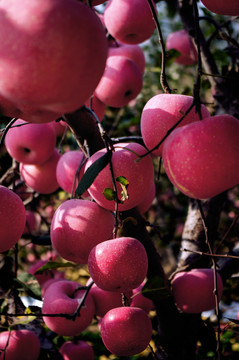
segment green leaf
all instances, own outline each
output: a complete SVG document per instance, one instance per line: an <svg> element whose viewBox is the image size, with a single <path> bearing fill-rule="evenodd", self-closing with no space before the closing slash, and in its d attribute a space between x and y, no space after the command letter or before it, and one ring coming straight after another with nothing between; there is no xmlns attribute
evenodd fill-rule
<svg viewBox="0 0 239 360"><path fill-rule="evenodd" d="M105 188L103 192L104 197L108 200L111 201L116 199L116 194L114 190L110 188Z"/></svg>
<svg viewBox="0 0 239 360"><path fill-rule="evenodd" d="M57 269L61 268L70 267L75 267L75 265L70 262L64 262L66 263L59 262L55 262L49 261L37 270L35 274L41 274L46 271L49 270Z"/></svg>
<svg viewBox="0 0 239 360"><path fill-rule="evenodd" d="M126 188L129 184L129 181L123 176L118 176L116 179L116 181L125 186Z"/></svg>
<svg viewBox="0 0 239 360"><path fill-rule="evenodd" d="M14 279L18 286L17 287L19 291L23 291L28 295L38 300L42 300L41 291L40 285L39 284L34 276L28 273L23 273L16 279Z"/></svg>
<svg viewBox="0 0 239 360"><path fill-rule="evenodd" d="M81 196L91 185L94 181L97 176L109 163L111 159L112 155L112 151L110 150L98 159L87 169L82 178L75 192L75 196Z"/></svg>
<svg viewBox="0 0 239 360"><path fill-rule="evenodd" d="M153 277L147 281L142 290L142 294L153 301L158 301L160 300L171 296L170 290L165 286L164 279L159 277Z"/></svg>

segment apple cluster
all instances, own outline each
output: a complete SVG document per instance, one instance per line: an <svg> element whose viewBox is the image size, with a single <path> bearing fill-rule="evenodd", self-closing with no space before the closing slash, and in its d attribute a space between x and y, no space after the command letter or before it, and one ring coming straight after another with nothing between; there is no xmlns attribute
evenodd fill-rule
<svg viewBox="0 0 239 360"><path fill-rule="evenodd" d="M192 96L177 94L159 94L149 99L142 111L140 126L144 145L134 142L119 142L111 146L111 160L97 175L80 198L64 199L56 209L51 221L50 234L53 251L64 260L88 267L90 277L86 285L67 279L56 271L47 271L40 275L36 272L49 261L40 259L28 271L37 278L42 291L43 301L42 311L44 324L57 335L71 337L79 335L97 318L102 339L107 349L117 356L131 356L139 353L147 347L152 337L152 326L149 313L153 308L153 303L141 294L148 271L148 258L145 248L137 238L114 235L117 213L137 208L141 215L147 211L156 195L153 157L162 157L165 171L173 185L188 197L199 199L208 199L239 184L238 158L239 152L239 120L228 114L212 116L203 104L197 112ZM64 114L73 112L84 106L93 109L100 122L103 118L106 107L121 108L137 97L142 89L145 59L140 43L150 38L155 29L151 11L146 0L108 0L103 17L98 15L87 3L73 0L1 0L0 5L0 106L4 115L18 118L6 134L5 145L10 156L18 163L20 175L26 185L39 194L50 194L60 188L68 194L74 195L82 178L95 164L109 153L109 148L101 149L87 158L81 150L68 150L61 154L56 147L58 135L63 133L66 125L59 121ZM212 269L195 269L176 274L171 283L172 293L179 311L189 313L198 313L215 307L214 276ZM38 228L40 221L32 212L26 210L20 197L6 187L0 186L0 209L1 221L7 225L0 228L0 252L6 251L16 244L23 234L32 234ZM0 359L16 359L20 351L25 359L37 360L40 350L40 344L36 334L25 329L0 333ZM181 30L170 35L166 44L167 50L176 49L182 54L174 61L184 65L194 64L197 60L197 50L185 31ZM68 341L59 350L63 358L93 360L94 354L92 347L83 341ZM238 6L233 2L203 0L210 10L223 14L238 15ZM217 273L219 299L222 295L223 284ZM93 7L104 2L99 0L92 0Z"/></svg>

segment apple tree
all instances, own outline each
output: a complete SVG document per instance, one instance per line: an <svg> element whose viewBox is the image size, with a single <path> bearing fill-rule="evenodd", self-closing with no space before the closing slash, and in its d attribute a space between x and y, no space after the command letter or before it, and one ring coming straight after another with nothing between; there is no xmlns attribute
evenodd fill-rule
<svg viewBox="0 0 239 360"><path fill-rule="evenodd" d="M236 0L154 0L1 0L0 5L0 101L1 123L0 158L0 359L19 359L19 354L27 360L48 359L153 359L182 360L205 359L235 359L238 354L238 320L236 310L228 316L225 309L236 307L239 300L238 193L239 175L239 100L238 96L239 62L238 26L239 6Z"/></svg>

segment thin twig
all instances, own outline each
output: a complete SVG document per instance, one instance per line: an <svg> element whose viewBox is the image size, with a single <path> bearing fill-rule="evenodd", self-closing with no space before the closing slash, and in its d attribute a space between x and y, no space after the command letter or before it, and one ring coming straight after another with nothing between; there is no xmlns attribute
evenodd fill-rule
<svg viewBox="0 0 239 360"><path fill-rule="evenodd" d="M160 77L161 85L164 91L164 92L169 94L173 92L172 91L168 84L166 76L166 65L165 67L166 59L166 51L165 49L163 37L160 25L158 20L157 13L155 9L155 5L154 5L152 0L147 0L152 13L152 14L156 27L159 37L159 41L161 46L162 56L161 76Z"/></svg>

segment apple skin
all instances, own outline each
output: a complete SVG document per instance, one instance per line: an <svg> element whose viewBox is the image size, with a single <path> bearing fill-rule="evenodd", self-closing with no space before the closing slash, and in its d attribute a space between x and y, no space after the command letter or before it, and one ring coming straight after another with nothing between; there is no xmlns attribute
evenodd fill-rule
<svg viewBox="0 0 239 360"><path fill-rule="evenodd" d="M99 206L97 203L87 200L75 199L71 199L62 203L57 209L52 220L50 233L53 247L58 253L62 257L67 260L82 264L87 264L89 253L94 246L100 242L109 239L112 235L115 220L113 214Z"/></svg>
<svg viewBox="0 0 239 360"><path fill-rule="evenodd" d="M56 178L56 170L57 164L61 156L56 148L55 148L51 157L47 161L42 164L36 165L26 164L20 163L19 170L20 168L20 173L26 184L28 186L33 189L33 190L42 194L48 194L52 193L58 189L59 185Z"/></svg>
<svg viewBox="0 0 239 360"><path fill-rule="evenodd" d="M142 88L143 82L142 74L139 69L135 62L128 58L124 56L110 56L107 58L106 67L103 75L98 85L95 90L96 96L105 104L112 107L118 108L123 107L129 103L133 99L135 99L140 92Z"/></svg>
<svg viewBox="0 0 239 360"><path fill-rule="evenodd" d="M1 76L0 95L5 99L13 103L16 107L27 106L37 110L44 110L61 114L74 111L83 105L93 92L103 73L107 55L107 42L104 30L101 23L93 9L74 0L42 0L39 4L39 0L22 0L21 4L14 0L2 0L0 7L0 39L1 43L0 58L0 72Z"/></svg>
<svg viewBox="0 0 239 360"><path fill-rule="evenodd" d="M155 29L155 25L151 11L147 1L141 0L133 0L129 1L119 0L109 0L107 3L104 14L104 19L106 27L111 35L116 39L123 43L130 44L138 44L150 38L153 33Z"/></svg>
<svg viewBox="0 0 239 360"><path fill-rule="evenodd" d="M137 287L142 283L146 276L148 268L148 260L146 251L144 247L137 239L129 237L119 237L121 238L111 239L100 243L93 248L89 254L88 263L89 272L91 277L97 286L106 291L114 291L124 293Z"/></svg>
<svg viewBox="0 0 239 360"><path fill-rule="evenodd" d="M239 5L238 1L232 0L224 1L226 0L201 0L201 1L205 7L206 7L211 11L217 14L233 16L238 16L239 14Z"/></svg>
<svg viewBox="0 0 239 360"><path fill-rule="evenodd" d="M8 343L5 353L0 351L0 360L19 360L19 356L25 360L38 360L40 352L40 342L38 336L32 331L25 329L19 330L12 330L11 332L5 331L0 333L0 349L4 349ZM9 343L8 341L9 338Z"/></svg>
<svg viewBox="0 0 239 360"><path fill-rule="evenodd" d="M136 307L119 307L111 310L103 317L100 326L101 337L106 348L112 353L118 356L131 356L142 352L148 345L152 336L152 325L150 319L144 310Z"/></svg>
<svg viewBox="0 0 239 360"><path fill-rule="evenodd" d="M192 40L187 32L183 29L184 30L181 30L170 33L166 41L166 48L167 50L174 49L180 52L181 53L178 57L174 59L174 62L179 64L186 65L192 65L196 63L197 61L197 51L195 46Z"/></svg>
<svg viewBox="0 0 239 360"><path fill-rule="evenodd" d="M56 171L56 176L59 186L65 191L70 194L72 193L74 194L77 187L84 173L84 164L86 159L84 153L80 150L71 150L64 153L60 158L57 164ZM78 177L76 177L74 188L73 187L75 176L78 169L81 164L82 164ZM86 197L89 196L87 190L83 195Z"/></svg>
<svg viewBox="0 0 239 360"><path fill-rule="evenodd" d="M117 45L113 46L112 45L109 47L108 56L124 56L130 59L136 63L141 73L143 74L145 69L145 64L146 64L144 52L140 46L136 44L125 44L118 42L117 41Z"/></svg>
<svg viewBox="0 0 239 360"><path fill-rule="evenodd" d="M28 124L20 126L10 128L6 135L5 141L5 145L8 152L16 161L21 162L27 164L40 164L48 160L53 153L56 145L56 134L54 129L48 124L32 124L28 123ZM18 119L14 124L14 126L19 125L26 123L23 119Z"/></svg>
<svg viewBox="0 0 239 360"><path fill-rule="evenodd" d="M156 186L154 181L149 191L146 191L146 193L142 201L137 205L137 209L141 215L142 215L148 211L151 206L154 199L156 195Z"/></svg>
<svg viewBox="0 0 239 360"><path fill-rule="evenodd" d="M67 280L60 280L62 281L57 281L48 286L46 290L44 295L42 311L43 315L46 314L73 314L77 309L80 300L83 296L86 290L80 290L76 291L76 289L82 285L76 282L71 281ZM92 321L95 312L95 308L94 303L92 296L88 294L85 301L85 305L80 309L80 315L74 320L63 317L51 317L43 316L43 320L49 329L60 335L65 336L73 336L78 335L89 326Z"/></svg>
<svg viewBox="0 0 239 360"><path fill-rule="evenodd" d="M165 170L171 182L183 193L187 196L198 199L207 199L215 196L226 190L230 189L239 183L238 159L239 153L239 120L230 115L219 115L202 120L179 128L173 131L165 141L163 151L163 162Z"/></svg>
<svg viewBox="0 0 239 360"><path fill-rule="evenodd" d="M107 312L113 308L123 306L122 298L122 294L118 292L110 291L106 291L100 288L94 283L91 287L90 289L90 293L92 296L94 300L95 306L95 315L99 317L103 317ZM128 301L129 301L131 296L132 296L132 291L128 291L125 295ZM92 278L89 278L86 284L87 286L92 282Z"/></svg>
<svg viewBox="0 0 239 360"><path fill-rule="evenodd" d="M193 97L179 94L160 94L152 97L146 104L143 109L141 117L141 133L145 144L149 150L155 147L163 138L171 127L178 121L191 105L193 101ZM179 127L201 119L195 111L195 106L177 127ZM204 105L201 105L202 118L210 117L210 114ZM152 152L154 156L162 156L163 142L159 148Z"/></svg>
<svg viewBox="0 0 239 360"><path fill-rule="evenodd" d="M15 245L22 235L23 234L26 222L26 214L25 207L20 197L15 193L4 186L0 185L0 215L2 227L1 225L0 230L0 253L8 250Z"/></svg>
<svg viewBox="0 0 239 360"><path fill-rule="evenodd" d="M129 150L131 150L140 155L146 154L146 150L142 145L135 143L119 143L114 146L115 151L112 154L112 161L115 179L120 176L124 176L129 182L127 189L128 199L118 206L119 211L124 211L132 208L138 205L142 200L146 191L151 188L154 181L154 169L151 156L146 156L137 162L135 161L139 158ZM97 176L92 185L88 189L88 191L93 198L98 204L106 209L113 211L115 210L115 201L106 199L103 193L105 188L109 188L113 189L111 172L108 164ZM89 166L106 153L106 149L102 149L91 156L88 160L85 167L85 172L89 167ZM121 199L122 195L121 194L122 191L121 184L116 181L118 198Z"/></svg>
<svg viewBox="0 0 239 360"><path fill-rule="evenodd" d="M27 105L23 104L20 105L8 100L1 96L1 93L0 95L0 102L1 114L8 117L17 118L23 119L31 123L46 123L51 122L57 119L61 116L61 114L45 110L41 110L33 108L31 105Z"/></svg>
<svg viewBox="0 0 239 360"><path fill-rule="evenodd" d="M213 269L202 268L198 269L193 269L187 272L183 271L176 274L173 279L171 284L172 286L172 292L174 296L176 305L182 312L189 313L199 313L213 309L216 305L215 301L214 288L214 274ZM218 272L217 274L218 296L220 302L222 294L223 289L223 285L222 280Z"/></svg>
<svg viewBox="0 0 239 360"><path fill-rule="evenodd" d="M80 360L78 359L87 360L94 360L94 353L93 348L86 342L80 340L75 343L76 342L68 341L66 342L60 347L59 351L62 356L64 360Z"/></svg>

